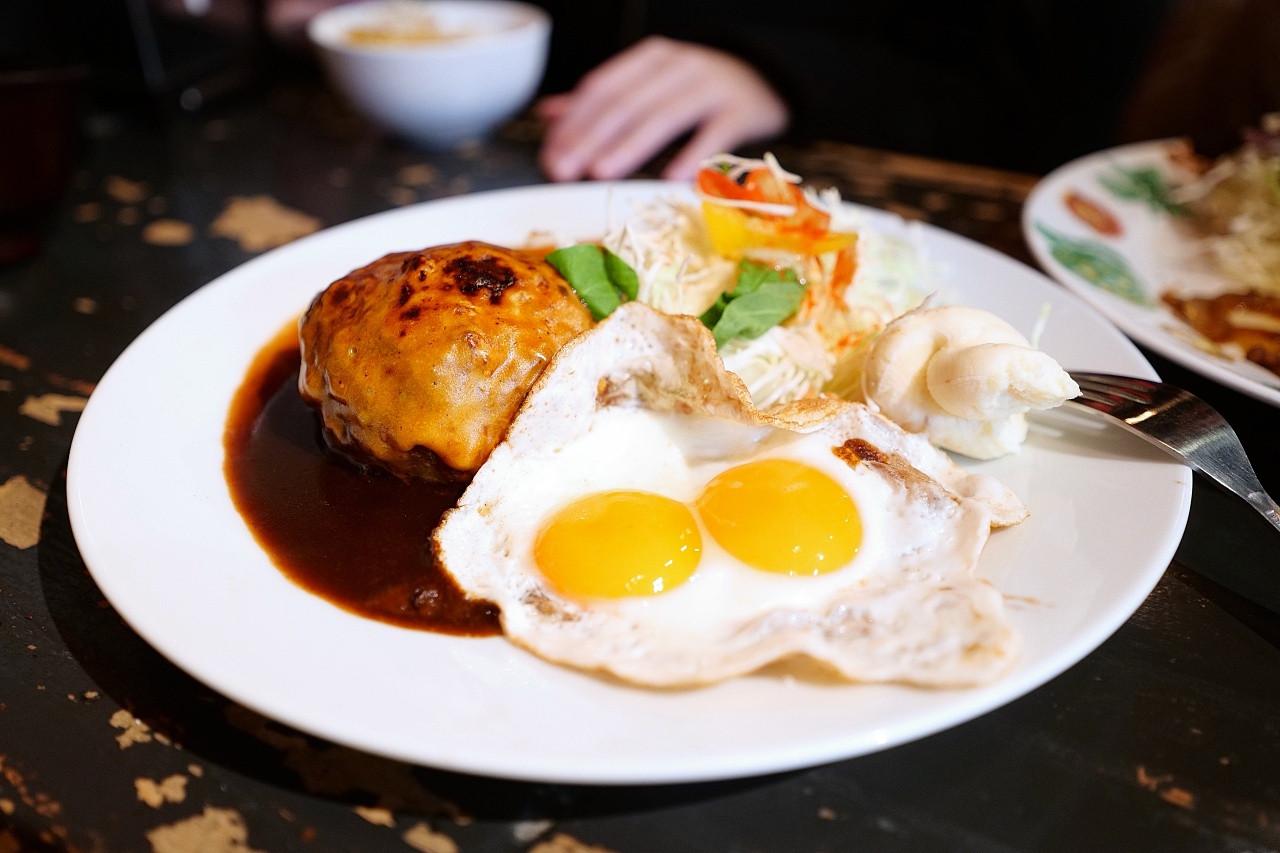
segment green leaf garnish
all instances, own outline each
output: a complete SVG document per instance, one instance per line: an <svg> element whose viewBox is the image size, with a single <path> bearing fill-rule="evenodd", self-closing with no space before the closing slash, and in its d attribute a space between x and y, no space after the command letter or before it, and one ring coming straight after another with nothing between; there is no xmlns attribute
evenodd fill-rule
<svg viewBox="0 0 1280 853"><path fill-rule="evenodd" d="M587 243L562 248L547 254L546 259L566 280L587 306L597 321L604 319L620 305L624 298L634 300L638 293L638 278L634 270L619 256L595 244Z"/></svg>
<svg viewBox="0 0 1280 853"><path fill-rule="evenodd" d="M796 311L804 294L804 287L795 283L781 282L762 285L758 290L730 301L713 330L718 347L736 338L753 339L760 336Z"/></svg>
<svg viewBox="0 0 1280 853"><path fill-rule="evenodd" d="M604 265L609 278L614 287L626 296L628 300L633 301L638 297L639 282L636 272L620 257L605 247L604 252Z"/></svg>
<svg viewBox="0 0 1280 853"><path fill-rule="evenodd" d="M768 265L745 260L740 263L737 284L733 290L720 295L710 308L701 315L700 320L712 331L718 347L736 338L754 339L792 315L799 306L805 290L792 269L777 270Z"/></svg>
<svg viewBox="0 0 1280 853"><path fill-rule="evenodd" d="M729 299L723 292L716 300L699 318L702 323L709 329L714 330L729 303Z"/></svg>

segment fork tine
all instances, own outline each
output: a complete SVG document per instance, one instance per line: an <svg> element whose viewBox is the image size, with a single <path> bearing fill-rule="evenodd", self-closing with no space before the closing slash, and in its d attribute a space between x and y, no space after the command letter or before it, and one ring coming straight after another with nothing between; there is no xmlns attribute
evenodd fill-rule
<svg viewBox="0 0 1280 853"><path fill-rule="evenodd" d="M1150 392L1159 388L1162 383L1135 377L1084 371L1072 371L1071 375L1094 383L1103 384L1114 387L1124 387L1136 391Z"/></svg>
<svg viewBox="0 0 1280 853"><path fill-rule="evenodd" d="M1100 391L1088 386L1079 383L1081 389L1081 393L1077 400L1090 405L1102 411L1109 411L1122 404L1124 400L1116 395Z"/></svg>
<svg viewBox="0 0 1280 853"><path fill-rule="evenodd" d="M1083 372L1069 372L1081 389L1081 396L1067 402L1072 405L1097 411L1120 426L1168 452L1247 501L1275 527L1280 530L1280 508L1263 489L1234 430L1215 409L1194 395L1174 386L1135 378Z"/></svg>
<svg viewBox="0 0 1280 853"><path fill-rule="evenodd" d="M1148 404L1154 399L1153 391L1157 389L1155 385L1144 380L1132 380L1126 377L1120 377L1098 374L1071 372L1071 376L1082 389L1096 393L1103 393L1134 402Z"/></svg>

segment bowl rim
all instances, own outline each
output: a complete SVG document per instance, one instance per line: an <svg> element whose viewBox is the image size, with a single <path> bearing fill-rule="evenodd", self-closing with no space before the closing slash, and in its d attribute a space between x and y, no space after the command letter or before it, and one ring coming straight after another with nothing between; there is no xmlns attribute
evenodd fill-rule
<svg viewBox="0 0 1280 853"><path fill-rule="evenodd" d="M544 9L522 0L358 0L329 8L313 17L308 23L307 34L309 40L314 46L327 50L364 56L376 55L401 56L429 53L461 52L473 49L478 45L488 45L524 37L532 30L536 33L550 33L552 16ZM488 32L482 32L460 38L425 42L409 45L371 46L355 44L342 38L342 30L335 30L333 35L322 34L331 19L360 14L357 10L383 6L394 6L407 4L429 8L433 6L463 6L473 9L480 7L507 8L525 13L526 17L513 26Z"/></svg>

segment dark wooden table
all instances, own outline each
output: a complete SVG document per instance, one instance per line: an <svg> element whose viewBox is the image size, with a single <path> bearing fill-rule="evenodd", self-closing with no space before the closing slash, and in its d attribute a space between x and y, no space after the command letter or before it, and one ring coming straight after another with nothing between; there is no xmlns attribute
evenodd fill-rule
<svg viewBox="0 0 1280 853"><path fill-rule="evenodd" d="M905 746L836 764L762 778L683 786L597 788L501 782L397 763L314 738L237 706L174 667L123 624L85 570L69 528L64 471L78 410L112 360L144 328L185 295L255 254L209 229L230 198L266 195L329 226L396 205L472 191L538 182L530 128L517 124L492 144L447 155L426 155L381 139L340 110L317 87L282 88L197 117L150 123L108 113L90 116L81 167L40 256L0 271L0 840L0 852L57 850L173 853L300 850L537 851L983 851L1280 850L1280 537L1241 505L1199 480L1184 546L1151 597L1116 634L1082 662L1031 695L967 724ZM828 144L781 151L785 164L816 182L838 185L846 197L938 223L1026 259L1017 214L1034 178ZM1234 419L1271 490L1280 493L1275 424L1280 413L1157 360L1162 375L1194 388Z"/></svg>

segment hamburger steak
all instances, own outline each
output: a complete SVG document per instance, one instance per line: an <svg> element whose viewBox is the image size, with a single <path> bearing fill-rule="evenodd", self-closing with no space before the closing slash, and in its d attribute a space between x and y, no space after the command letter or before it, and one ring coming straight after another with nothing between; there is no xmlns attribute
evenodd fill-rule
<svg viewBox="0 0 1280 853"><path fill-rule="evenodd" d="M320 412L325 437L330 446L362 465L378 465L404 478L444 481L468 480L499 442L528 391L555 351L593 324L590 313L559 273L534 252L524 252L473 241L408 252L392 253L337 280L315 298L299 324L302 363L298 385L303 398Z"/></svg>

